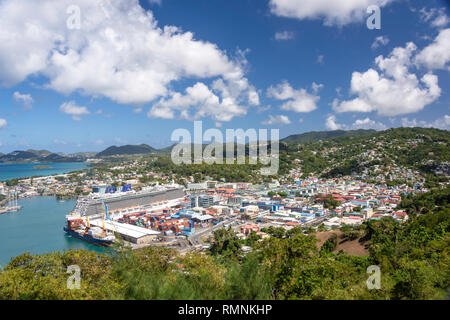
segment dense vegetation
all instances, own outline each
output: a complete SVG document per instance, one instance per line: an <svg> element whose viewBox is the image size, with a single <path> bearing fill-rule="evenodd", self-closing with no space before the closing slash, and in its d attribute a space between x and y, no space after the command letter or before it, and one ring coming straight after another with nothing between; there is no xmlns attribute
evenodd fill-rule
<svg viewBox="0 0 450 320"><path fill-rule="evenodd" d="M52 153L46 150L30 150L24 151L14 151L10 153L6 154L0 154L0 163L3 162L7 163L10 162L80 162L85 160L85 158L81 156L64 156L54 153Z"/></svg>
<svg viewBox="0 0 450 320"><path fill-rule="evenodd" d="M447 162L450 157L449 147L450 139L449 131L429 128L396 128L364 135L343 135L338 137L305 143L289 143L284 147L290 158L299 159L301 169L305 176L314 173L329 178L355 174L359 176L365 171L367 180L376 176L373 172L366 172L376 166L380 168L380 173L387 172L395 167L402 169L412 169L420 172L433 182L432 186L436 186L436 182L448 181L448 179L437 177L434 172L442 163L448 172ZM398 183L392 183L392 185L405 183L399 179Z"/></svg>
<svg viewBox="0 0 450 320"><path fill-rule="evenodd" d="M389 186L406 185L412 187L418 183L427 188L433 188L448 180L444 173L450 174L448 165L450 136L448 131L429 128L396 128L378 132L371 130L312 132L285 138L279 142L279 170L275 176L264 176L260 174L261 164L248 165L249 145L245 145L246 164L189 164L175 165L172 161L170 155L173 146L164 149L156 150L146 145L134 146L111 147L105 150L106 154L115 156L104 157L104 163L93 165L96 172L107 174L110 167L137 160L144 160L149 164L136 171L143 175L141 183L172 180L183 185L192 181L198 182L208 177L218 181L263 183L277 179L281 182L292 182L294 176L306 178L312 175L324 178L333 178L353 175L355 179L361 179L367 182ZM161 174L164 179L146 176L150 172ZM112 170L114 176L125 172ZM272 145L268 144L269 153ZM227 152L223 149L225 158ZM127 153L142 153L133 155ZM235 153L237 148L236 144L234 148Z"/></svg>
<svg viewBox="0 0 450 320"><path fill-rule="evenodd" d="M142 145L127 145L116 147L118 146L112 146L100 152L95 156L97 157L101 157L117 155L125 155L140 154L144 154L155 153L157 150L148 145L144 144L140 144Z"/></svg>
<svg viewBox="0 0 450 320"><path fill-rule="evenodd" d="M145 169L161 172L166 175L174 175L180 179L184 177L193 177L194 182L202 182L206 177L210 177L217 181L232 182L242 182L247 181L255 183L267 181L272 181L273 177L271 176L261 176L260 171L261 167L268 167L267 165L257 164L248 164L248 157L246 160L246 164L195 164L175 165L169 157L164 157L160 156ZM280 171L286 172L287 167L280 164ZM177 182L184 184L182 180L177 180Z"/></svg>
<svg viewBox="0 0 450 320"><path fill-rule="evenodd" d="M357 130L350 130L348 131L342 130L326 131L310 132L299 134L291 135L281 140L282 142L287 143L298 143L296 144L315 142L315 141L324 140L332 138L343 137L352 137L363 136L375 133L375 130L366 130L361 129Z"/></svg>
<svg viewBox="0 0 450 320"><path fill-rule="evenodd" d="M338 239L331 238L318 249L314 236L304 234L300 227L286 231L281 228L271 228L263 230L273 236L261 240L254 232L244 240L237 238L232 230L220 229L215 232L213 245L208 253L191 253L181 257L171 249L151 247L135 251L119 248L110 256L80 250L36 255L24 254L13 259L0 274L0 299L441 299L448 298L450 281L450 269L448 251L450 244L449 230L450 224L449 188L413 197L406 197L401 204L411 212L411 218L404 223L388 218L366 222L361 228L371 253L367 256L350 256L342 252L332 253ZM78 265L81 269L81 290L67 290L66 283L69 276L66 272L69 265ZM381 289L368 290L366 283L368 276L366 270L369 265L381 266ZM433 210L425 212L419 210L424 202ZM344 231L351 238L356 230L347 227ZM251 252L242 250L244 245L253 248Z"/></svg>
<svg viewBox="0 0 450 320"><path fill-rule="evenodd" d="M210 176L218 180L223 179L228 182L233 181L240 181L263 182L274 178L278 179L284 177L293 169L298 169L305 178L312 174L325 178L331 178L354 175L370 182L385 184L391 186L406 184L412 187L418 178L426 181L426 187L430 188L438 186L442 182L449 181L444 175L439 176L435 173L442 164L444 172L448 173L448 167L450 135L448 131L429 128L397 128L378 132L371 130L344 131L314 132L289 137L280 141L279 151L280 157L280 166L277 176L263 177L258 173L259 165L182 165L167 164L168 160L162 155L154 164L153 169L160 169L166 174L173 174L184 177L197 174L196 180L200 179L202 175ZM405 170L411 170L419 172L421 176L414 175L409 177L404 175ZM248 155L248 146L245 147L246 155Z"/></svg>

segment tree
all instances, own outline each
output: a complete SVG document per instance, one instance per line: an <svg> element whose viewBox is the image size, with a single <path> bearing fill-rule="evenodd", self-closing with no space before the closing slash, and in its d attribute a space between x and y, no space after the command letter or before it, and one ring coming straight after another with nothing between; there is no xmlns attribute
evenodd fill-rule
<svg viewBox="0 0 450 320"><path fill-rule="evenodd" d="M256 245L261 238L256 232L252 230L249 234L245 240L245 244L248 246L252 247L256 246Z"/></svg>
<svg viewBox="0 0 450 320"><path fill-rule="evenodd" d="M229 229L221 229L215 230L213 234L214 238L213 240L213 244L210 249L211 254L217 256L221 256L226 259L236 259L239 257L241 245L238 239L230 227Z"/></svg>
<svg viewBox="0 0 450 320"><path fill-rule="evenodd" d="M324 243L321 248L321 253L330 253L336 249L337 245L337 234L335 233L333 233Z"/></svg>
<svg viewBox="0 0 450 320"><path fill-rule="evenodd" d="M231 263L226 274L225 295L225 300L249 300L272 299L272 290L267 270L260 263L257 254L250 253L245 258L241 265L236 262Z"/></svg>
<svg viewBox="0 0 450 320"><path fill-rule="evenodd" d="M360 231L356 228L353 226L349 225L345 225L340 228L340 229L343 233L343 238L352 241L357 239L360 235Z"/></svg>
<svg viewBox="0 0 450 320"><path fill-rule="evenodd" d="M264 228L260 230L266 233L267 233L273 237L281 239L282 238L285 236L285 232L286 232L284 228L280 227L275 227L271 226L268 228Z"/></svg>
<svg viewBox="0 0 450 320"><path fill-rule="evenodd" d="M331 196L333 195L324 195L326 196L322 196L317 199L320 202L322 202L324 207L330 209L334 209L341 204L340 203L340 202L336 200Z"/></svg>
<svg viewBox="0 0 450 320"><path fill-rule="evenodd" d="M5 181L6 185L11 187L12 186L17 186L19 181L17 178L12 178L14 179L7 180Z"/></svg>

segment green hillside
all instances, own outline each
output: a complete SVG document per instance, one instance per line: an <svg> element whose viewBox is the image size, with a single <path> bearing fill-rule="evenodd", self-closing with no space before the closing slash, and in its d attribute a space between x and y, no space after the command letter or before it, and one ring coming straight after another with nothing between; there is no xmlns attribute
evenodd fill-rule
<svg viewBox="0 0 450 320"><path fill-rule="evenodd" d="M307 143L334 138L341 137L365 136L377 132L374 130L365 130L361 129L359 130L351 130L347 131L343 130L310 132L299 134L291 135L281 140L281 142L288 143Z"/></svg>
<svg viewBox="0 0 450 320"><path fill-rule="evenodd" d="M139 145L127 145L116 147L118 146L112 146L106 149L101 152L97 153L96 157L114 156L119 155L125 155L146 154L155 153L157 149L155 149L150 146L146 144L143 144Z"/></svg>
<svg viewBox="0 0 450 320"><path fill-rule="evenodd" d="M450 131L428 128L394 128L363 136L341 136L336 138L306 143L301 145L291 144L286 144L286 161L290 168L298 167L306 174L316 174L327 177L337 177L354 173L360 176L365 172L369 175L376 175L377 170L385 171L392 168L417 170L425 174L434 173L438 171L448 171L447 163L450 158Z"/></svg>
<svg viewBox="0 0 450 320"><path fill-rule="evenodd" d="M39 157L44 157L49 155L53 153L47 150L39 150L29 149L25 151L30 152L34 154Z"/></svg>

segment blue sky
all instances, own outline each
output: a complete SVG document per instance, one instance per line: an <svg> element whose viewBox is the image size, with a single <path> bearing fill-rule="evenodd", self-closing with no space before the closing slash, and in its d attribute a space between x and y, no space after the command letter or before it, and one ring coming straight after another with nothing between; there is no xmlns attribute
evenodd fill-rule
<svg viewBox="0 0 450 320"><path fill-rule="evenodd" d="M92 6L91 1L62 1L57 5L48 7L24 0L2 0L0 4L0 29L5 31L0 37L0 152L29 149L47 149L58 152L99 151L111 145L146 143L156 147L169 146L172 131L178 128L193 129L193 120L203 120L203 128L279 128L281 137L301 132L340 129L374 128L379 129L403 126L429 126L450 129L450 97L448 93L450 82L450 14L447 2L442 0L426 1L393 0L389 1L351 0L348 8L340 8L336 1L288 0L235 0L143 1L104 0ZM368 30L366 8L371 4L381 4L381 29ZM67 30L68 9L73 3L80 8L81 28ZM165 26L174 26L179 29L161 33ZM154 18L145 20L150 11Z"/></svg>

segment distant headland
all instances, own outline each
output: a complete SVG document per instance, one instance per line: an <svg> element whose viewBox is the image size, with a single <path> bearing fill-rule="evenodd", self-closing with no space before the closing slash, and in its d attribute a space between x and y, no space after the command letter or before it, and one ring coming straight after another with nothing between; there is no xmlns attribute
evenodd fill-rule
<svg viewBox="0 0 450 320"><path fill-rule="evenodd" d="M34 169L45 169L52 168L51 166L47 165L38 165L31 167Z"/></svg>

